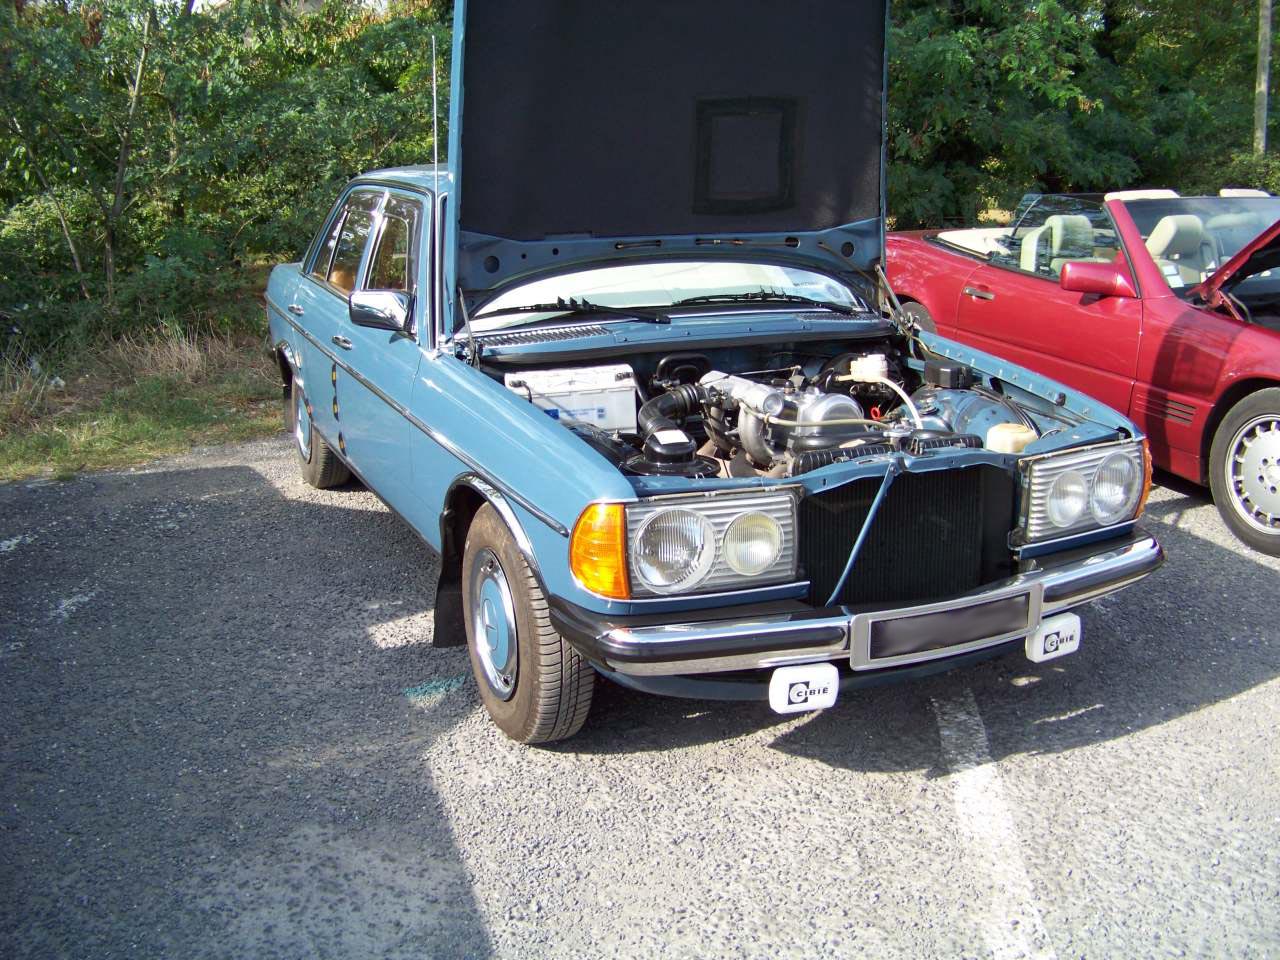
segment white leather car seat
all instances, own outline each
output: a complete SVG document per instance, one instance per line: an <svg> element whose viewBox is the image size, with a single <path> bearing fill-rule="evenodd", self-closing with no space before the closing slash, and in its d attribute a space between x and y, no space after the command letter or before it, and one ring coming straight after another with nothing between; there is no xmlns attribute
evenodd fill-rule
<svg viewBox="0 0 1280 960"><path fill-rule="evenodd" d="M1020 253L1020 268L1027 272L1058 276L1065 262L1082 261L1098 262L1107 259L1094 256L1094 233L1092 223L1087 215L1077 214L1073 215L1054 215L1047 218L1044 224L1024 235Z"/></svg>
<svg viewBox="0 0 1280 960"><path fill-rule="evenodd" d="M1172 289L1200 283L1205 270L1204 253L1205 233L1203 223L1198 216L1190 214L1164 216L1156 225L1146 240L1146 247Z"/></svg>

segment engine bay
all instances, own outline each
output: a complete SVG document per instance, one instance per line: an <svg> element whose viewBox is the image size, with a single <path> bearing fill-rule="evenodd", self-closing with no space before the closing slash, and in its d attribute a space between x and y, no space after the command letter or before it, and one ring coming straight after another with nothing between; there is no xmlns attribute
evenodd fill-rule
<svg viewBox="0 0 1280 960"><path fill-rule="evenodd" d="M838 343L769 344L746 347L632 355L623 362L589 365L487 365L490 375L564 425L625 473L634 475L696 478L796 477L835 463L905 452L920 457L941 449L968 448L1016 454L1041 437L1080 422L1068 412L1006 393L961 364L939 357L910 361L904 338L893 336L873 340Z"/></svg>

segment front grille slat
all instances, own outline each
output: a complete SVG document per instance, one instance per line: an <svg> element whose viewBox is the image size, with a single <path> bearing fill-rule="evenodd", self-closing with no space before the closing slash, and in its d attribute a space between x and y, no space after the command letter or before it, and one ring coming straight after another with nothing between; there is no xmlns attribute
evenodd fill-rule
<svg viewBox="0 0 1280 960"><path fill-rule="evenodd" d="M964 593L1011 574L1014 567L1006 538L1015 521L1015 484L1011 475L997 467L977 466L968 468L904 474L894 480L871 527L861 553L837 603L850 606L925 603ZM804 573L813 583L811 601L824 605L840 575L883 478L873 476L803 498L799 507L800 557Z"/></svg>

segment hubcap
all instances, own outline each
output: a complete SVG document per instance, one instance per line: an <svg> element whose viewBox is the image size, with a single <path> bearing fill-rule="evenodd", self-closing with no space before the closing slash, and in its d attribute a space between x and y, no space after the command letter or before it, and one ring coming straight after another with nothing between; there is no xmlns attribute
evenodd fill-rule
<svg viewBox="0 0 1280 960"><path fill-rule="evenodd" d="M480 554L473 570L470 587L472 602L472 637L485 678L492 691L503 700L509 699L514 692L518 667L517 631L514 603L509 585L496 554L486 547Z"/></svg>
<svg viewBox="0 0 1280 960"><path fill-rule="evenodd" d="M1280 536L1280 416L1272 414L1259 417L1244 425L1233 438L1225 469L1234 509L1249 524L1264 533Z"/></svg>
<svg viewBox="0 0 1280 960"><path fill-rule="evenodd" d="M292 391L293 396L295 421L294 434L299 453L304 461L309 460L311 447L311 417L302 391L295 387Z"/></svg>

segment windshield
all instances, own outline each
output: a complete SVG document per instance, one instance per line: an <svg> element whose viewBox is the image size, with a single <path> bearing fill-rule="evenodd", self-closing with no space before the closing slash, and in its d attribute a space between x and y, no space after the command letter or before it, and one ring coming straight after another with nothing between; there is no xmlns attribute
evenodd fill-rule
<svg viewBox="0 0 1280 960"><path fill-rule="evenodd" d="M1182 296L1211 275L1237 252L1280 218L1280 197L1205 197L1201 198L1176 198L1127 201L1125 205L1140 232L1147 249L1173 291ZM1235 291L1241 294L1280 290L1280 280L1275 271L1264 271L1242 281Z"/></svg>
<svg viewBox="0 0 1280 960"><path fill-rule="evenodd" d="M581 298L605 307L666 307L695 297L752 294L764 290L783 296L799 296L856 309L865 309L851 290L829 276L792 267L735 261L674 261L594 268L532 281L504 293L488 303L472 320L472 327L478 332L525 324L557 315L558 311L494 315L507 309Z"/></svg>

